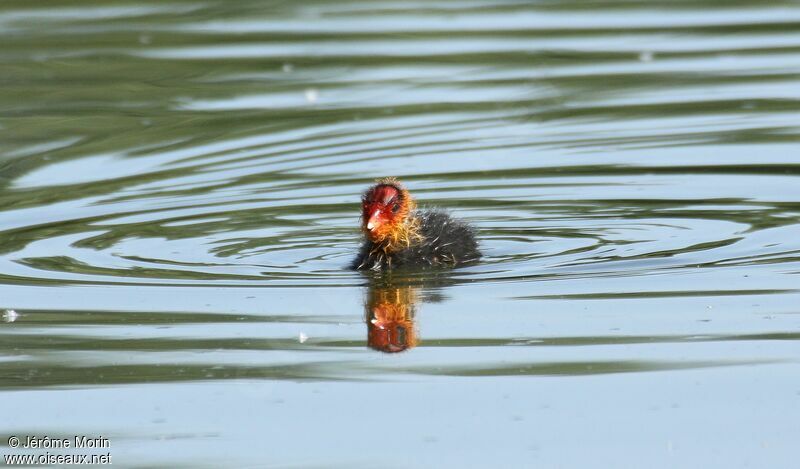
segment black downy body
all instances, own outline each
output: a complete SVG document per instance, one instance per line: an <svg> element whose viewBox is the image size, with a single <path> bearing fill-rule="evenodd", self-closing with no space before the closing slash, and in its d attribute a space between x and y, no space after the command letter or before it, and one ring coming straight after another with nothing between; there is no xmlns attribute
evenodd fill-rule
<svg viewBox="0 0 800 469"><path fill-rule="evenodd" d="M357 256L349 266L354 270L383 270L397 268L415 268L452 267L476 261L481 257L473 228L461 221L453 218L446 212L439 210L414 211L410 216L418 218L422 239L405 248L394 252L386 253L380 244L366 239Z"/></svg>

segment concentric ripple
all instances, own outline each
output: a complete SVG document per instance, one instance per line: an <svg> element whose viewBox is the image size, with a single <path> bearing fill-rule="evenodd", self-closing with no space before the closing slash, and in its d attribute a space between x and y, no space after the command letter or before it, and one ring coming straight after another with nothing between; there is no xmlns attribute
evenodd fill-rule
<svg viewBox="0 0 800 469"><path fill-rule="evenodd" d="M423 12L388 4L366 7L354 4L298 6L260 20L251 19L259 4L248 4L225 18L204 22L202 5L157 5L149 9L99 8L84 10L7 10L0 18L7 34L29 32L3 52L8 71L0 100L6 106L6 142L2 276L12 283L150 284L157 285L354 285L363 279L342 269L358 243L356 224L358 193L375 177L392 173L406 179L423 204L449 207L478 226L487 255L485 264L463 274L471 281L664 274L705 266L726 269L777 259L792 264L798 247L790 233L797 222L797 67L800 36L790 33L800 21L800 12L788 4L746 12L734 9L630 11L640 21L620 23L617 12L586 16L573 5L477 4L462 10L446 2ZM79 80L81 69L101 57L114 57L114 65L96 70L93 81ZM775 236L765 255L755 238ZM103 47L84 47L86 36L103 39ZM33 32L29 26L43 20L51 27Z"/></svg>

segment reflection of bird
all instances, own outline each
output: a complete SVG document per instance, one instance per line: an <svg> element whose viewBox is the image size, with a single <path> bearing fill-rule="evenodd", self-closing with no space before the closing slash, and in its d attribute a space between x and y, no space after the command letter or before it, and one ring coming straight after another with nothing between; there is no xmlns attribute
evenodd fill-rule
<svg viewBox="0 0 800 469"><path fill-rule="evenodd" d="M366 310L366 320L368 331L368 345L373 349L387 353L397 353L416 346L417 338L414 321L416 297L413 287L409 286L402 287L370 287Z"/></svg>
<svg viewBox="0 0 800 469"><path fill-rule="evenodd" d="M358 270L367 269L377 270L390 269L394 267L416 267L453 266L474 261L480 258L480 254L473 229L465 223L451 218L446 212L435 210L418 211L414 201L406 189L395 178L386 178L380 180L364 194L362 201L362 228L366 239L356 259L351 263L351 268Z"/></svg>

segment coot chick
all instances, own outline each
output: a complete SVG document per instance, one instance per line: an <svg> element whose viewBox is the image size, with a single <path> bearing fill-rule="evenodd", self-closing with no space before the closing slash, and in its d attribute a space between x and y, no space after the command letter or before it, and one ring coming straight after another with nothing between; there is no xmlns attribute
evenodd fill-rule
<svg viewBox="0 0 800 469"><path fill-rule="evenodd" d="M355 270L387 270L398 268L452 267L478 260L481 256L473 229L464 222L451 218L449 214L440 210L416 210L416 205L409 193L395 178L383 178L365 192L362 199L362 229L365 239L359 253L350 266Z"/></svg>

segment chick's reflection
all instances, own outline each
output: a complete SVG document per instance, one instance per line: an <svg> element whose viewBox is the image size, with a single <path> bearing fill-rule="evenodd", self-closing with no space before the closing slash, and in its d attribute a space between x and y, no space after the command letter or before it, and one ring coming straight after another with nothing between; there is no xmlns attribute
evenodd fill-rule
<svg viewBox="0 0 800 469"><path fill-rule="evenodd" d="M415 289L409 286L394 287L390 286L370 286L366 304L366 322L368 330L368 346L376 350L387 353L396 353L415 347L418 340L414 320L415 310L417 301Z"/></svg>

